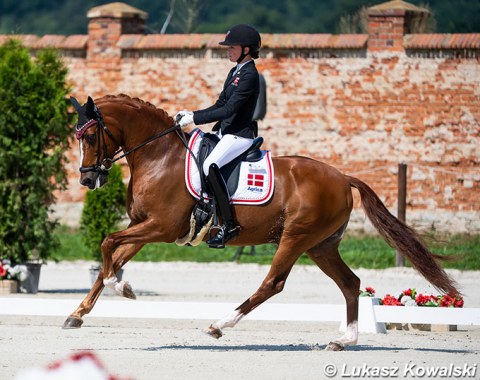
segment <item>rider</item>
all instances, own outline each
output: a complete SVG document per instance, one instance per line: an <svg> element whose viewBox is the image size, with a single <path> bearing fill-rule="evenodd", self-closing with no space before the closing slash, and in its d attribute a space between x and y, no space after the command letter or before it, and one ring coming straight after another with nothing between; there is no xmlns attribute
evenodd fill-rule
<svg viewBox="0 0 480 380"><path fill-rule="evenodd" d="M218 44L226 46L229 60L238 64L230 70L218 99L215 104L205 109L194 111L181 111L176 115L177 120L181 117L179 124L182 128L191 123L198 125L217 122L213 128L221 139L204 163L203 170L220 210L223 224L214 237L207 241L208 246L216 248L224 248L225 243L238 235L239 226L237 226L230 203L228 191L219 169L250 148L254 138L257 134L257 123L252 120L259 92L259 76L253 59L258 58L261 45L261 38L259 32L252 26L245 24L240 24L232 27L227 33L224 40Z"/></svg>

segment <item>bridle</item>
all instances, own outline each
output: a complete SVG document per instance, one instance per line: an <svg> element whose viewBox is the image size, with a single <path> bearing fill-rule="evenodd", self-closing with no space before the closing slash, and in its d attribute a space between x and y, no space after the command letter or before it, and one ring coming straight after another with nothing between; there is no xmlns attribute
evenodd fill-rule
<svg viewBox="0 0 480 380"><path fill-rule="evenodd" d="M79 170L81 173L94 172L107 176L109 171L115 162L125 157L153 141L174 131L187 149L190 150L185 134L183 130L178 123L179 119L175 121L174 126L156 134L140 144L127 151L122 148L106 125L99 109L95 106L94 108L95 118L89 120L81 126L77 125L75 129L75 135L78 140L80 140L86 130L94 126L97 126L97 161L95 165L83 167L82 165ZM106 138L105 134L120 148L114 153L112 158L107 157L107 149ZM115 158L122 150L124 153ZM101 151L103 148L103 156ZM104 158L100 159L102 155Z"/></svg>

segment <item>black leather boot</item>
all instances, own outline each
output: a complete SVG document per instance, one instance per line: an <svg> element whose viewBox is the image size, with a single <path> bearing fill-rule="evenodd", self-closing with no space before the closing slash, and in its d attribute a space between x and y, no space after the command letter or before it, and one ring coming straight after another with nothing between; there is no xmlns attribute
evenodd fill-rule
<svg viewBox="0 0 480 380"><path fill-rule="evenodd" d="M219 229L215 236L207 241L207 244L212 248L224 248L226 242L239 235L239 229L234 218L229 198L228 190L218 167L216 164L212 164L209 169L209 173L207 179L210 188L213 193L214 197L222 218L223 224Z"/></svg>

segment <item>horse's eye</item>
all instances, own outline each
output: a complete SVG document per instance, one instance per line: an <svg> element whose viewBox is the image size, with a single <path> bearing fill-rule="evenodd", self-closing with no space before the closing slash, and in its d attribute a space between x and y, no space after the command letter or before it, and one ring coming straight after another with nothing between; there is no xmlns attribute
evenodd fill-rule
<svg viewBox="0 0 480 380"><path fill-rule="evenodd" d="M94 134L89 134L91 135L86 135L85 138L87 142L89 145L93 145L94 144L96 135Z"/></svg>

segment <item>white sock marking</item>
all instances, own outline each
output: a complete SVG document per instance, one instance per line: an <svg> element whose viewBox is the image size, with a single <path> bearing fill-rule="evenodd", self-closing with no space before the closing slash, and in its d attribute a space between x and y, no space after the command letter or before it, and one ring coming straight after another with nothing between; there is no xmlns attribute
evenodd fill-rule
<svg viewBox="0 0 480 380"><path fill-rule="evenodd" d="M354 345L357 343L358 337L358 321L355 321L347 325L347 327L346 331L344 335L338 339L335 340L336 343L339 343L343 345L343 346Z"/></svg>
<svg viewBox="0 0 480 380"><path fill-rule="evenodd" d="M114 276L115 277L106 278L103 280L104 286L112 289L115 290L115 288L118 283L118 281L116 277Z"/></svg>
<svg viewBox="0 0 480 380"><path fill-rule="evenodd" d="M220 330L224 328L225 327L229 327L233 328L243 317L244 315L237 310L236 310L224 317L223 319L219 320L213 324L213 326L219 328Z"/></svg>

